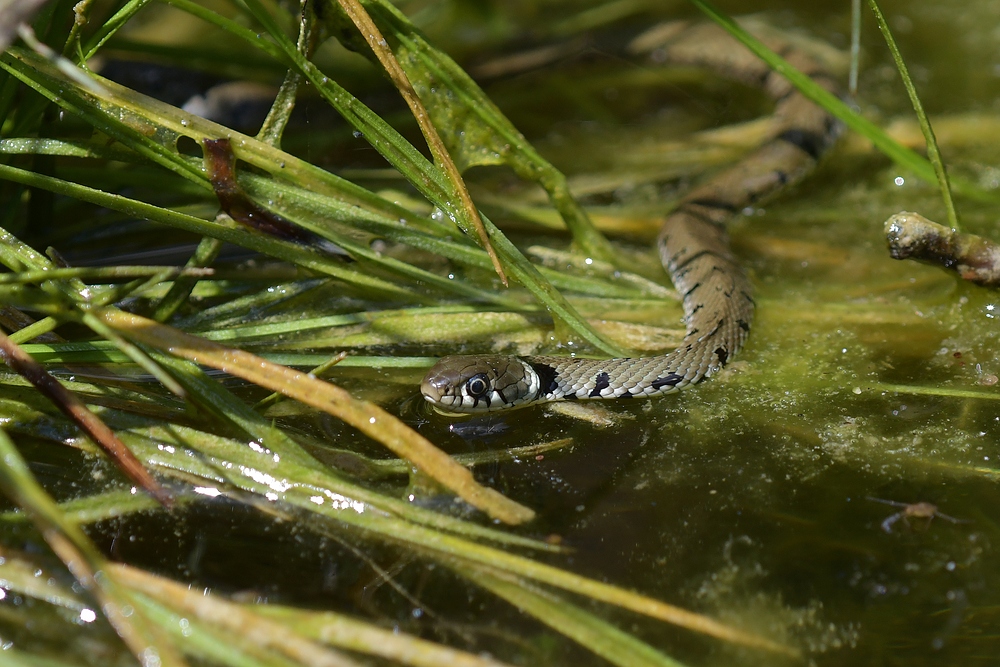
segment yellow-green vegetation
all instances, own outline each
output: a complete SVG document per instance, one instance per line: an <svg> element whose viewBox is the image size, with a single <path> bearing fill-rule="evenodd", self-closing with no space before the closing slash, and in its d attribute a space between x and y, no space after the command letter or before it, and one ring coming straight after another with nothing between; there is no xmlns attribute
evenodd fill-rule
<svg viewBox="0 0 1000 667"><path fill-rule="evenodd" d="M662 217L684 189L760 144L772 126L759 93L703 73L628 54L627 42L661 20L715 18L743 38L741 26L700 0L681 7L640 0L508 3L363 0L297 4L263 0L12 3L11 40L19 17L31 21L0 57L0 313L8 345L18 345L102 420L169 493L168 509L151 498L21 374L0 373L0 651L3 665L129 665L874 664L988 664L999 651L995 507L999 478L997 296L935 269L891 261L884 250L881 221L902 208L945 218L919 130L875 23L864 24L858 100L843 102L814 86L812 94L850 128L817 174L779 200L742 213L732 225L733 244L757 286L757 318L748 347L723 374L678 396L573 412L531 408L508 415L456 420L430 412L416 393L420 377L437 356L461 351L606 355L668 351L683 334L679 307L651 245ZM1000 199L993 63L1000 62L984 1L881 5L935 126L966 230L990 237ZM851 8L831 2L751 18L846 48ZM221 185L205 141L229 139L236 174ZM262 110L250 119L222 108L212 121L191 110L227 98ZM900 508L871 500L933 504L956 522L936 519ZM751 40L747 45L798 84L811 83ZM307 232L272 234L244 223L270 219ZM782 9L729 3L725 11ZM220 213L225 186L238 205Z"/></svg>

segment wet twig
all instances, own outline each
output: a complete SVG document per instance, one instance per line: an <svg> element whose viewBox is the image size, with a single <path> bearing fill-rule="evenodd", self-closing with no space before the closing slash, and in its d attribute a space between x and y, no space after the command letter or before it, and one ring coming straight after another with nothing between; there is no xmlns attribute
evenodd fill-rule
<svg viewBox="0 0 1000 667"><path fill-rule="evenodd" d="M895 259L911 259L923 261L956 271L965 280L984 286L994 287L1000 285L1000 244L977 235L957 232L945 226L929 220L918 214L910 212L901 212L890 217L884 224L891 257Z"/></svg>

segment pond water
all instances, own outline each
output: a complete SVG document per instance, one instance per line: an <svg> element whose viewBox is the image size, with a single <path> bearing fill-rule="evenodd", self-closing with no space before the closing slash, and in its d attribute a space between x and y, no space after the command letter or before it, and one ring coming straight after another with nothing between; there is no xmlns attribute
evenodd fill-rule
<svg viewBox="0 0 1000 667"><path fill-rule="evenodd" d="M732 222L732 245L753 276L758 311L749 344L724 373L690 390L653 400L601 404L599 422L541 407L459 421L432 413L415 397L422 370L337 370L332 380L380 403L451 454L482 453L571 437L572 445L533 456L476 465L477 479L539 512L536 521L511 531L569 547L537 559L695 611L803 651L803 659L732 646L615 609L583 602L583 607L688 665L1000 665L1000 416L997 291L970 286L940 269L889 259L881 223L902 209L944 221L938 191L872 151L865 141L846 135L817 171L792 191ZM607 664L601 659L438 564L354 532L277 518L232 498L203 498L172 514L142 514L97 524L89 532L111 557L245 599L343 611L516 664ZM659 215L686 180L671 177L688 159L656 156L656 141L682 146L689 132L751 120L768 109L756 93L716 80L650 70L614 50L652 18L672 15L660 7L603 33L589 46L542 68L486 82L486 90L536 146L560 168L639 273L663 281L651 245ZM991 197L957 200L965 230L996 237L999 181L1000 1L951 1L934 3L888 2L883 6L936 128L951 173L984 187ZM488 322L482 338L458 317L449 338L423 338L417 329L395 346L388 328L291 339L287 348L349 348L362 354L435 355L465 341L467 350L537 349L549 334L543 320ZM905 94L866 9L858 107L906 141L916 133ZM846 48L850 24L849 3L726 3L727 11L763 11L770 22ZM529 225L498 199L532 201L506 171L472 171L473 194L483 193L486 209L522 248L541 243L565 250L566 238ZM384 455L338 422L288 409L267 415L303 438L320 460L344 462L328 445ZM501 42L519 29L530 42L531 22L524 16L478 28L467 6L444 25L424 27L447 51L470 58L476 40ZM586 316L643 324L668 339L680 324L675 302L577 299L572 300ZM79 466L100 466L44 445L21 443L41 480L60 498L75 495ZM380 165L355 146L332 152L318 133L290 138L291 151L357 169ZM397 478L377 487L455 513L454 504L413 480L407 493ZM356 310L362 301L330 290L308 293L309 309ZM562 5L547 7L534 20L556 20ZM300 298L267 314L294 313ZM267 393L239 387L252 400Z"/></svg>

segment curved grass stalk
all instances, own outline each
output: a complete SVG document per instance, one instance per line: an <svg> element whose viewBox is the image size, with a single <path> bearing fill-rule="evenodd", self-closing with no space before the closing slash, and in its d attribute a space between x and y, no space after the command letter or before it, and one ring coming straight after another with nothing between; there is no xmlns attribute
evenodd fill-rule
<svg viewBox="0 0 1000 667"><path fill-rule="evenodd" d="M961 231L952 197L948 175L938 147L934 133L907 68L886 20L875 0L868 0L868 4L876 18L878 25L905 87L924 136L929 160L933 166L950 226L954 231Z"/></svg>
<svg viewBox="0 0 1000 667"><path fill-rule="evenodd" d="M444 171L461 203L466 215L482 246L486 251L496 272L506 287L508 282L502 265L491 243L479 214L459 170L447 149L436 127L429 117L425 106L374 21L361 3L356 0L338 0L341 7L354 23L411 110L435 161Z"/></svg>
<svg viewBox="0 0 1000 667"><path fill-rule="evenodd" d="M392 4L379 0L368 5L367 10L392 40L388 47L395 50L398 60L427 107L428 115L446 131L443 138L463 171L473 166L505 164L526 180L538 183L546 192L550 201L581 252L594 259L615 263L617 254L605 238L594 226L587 213L570 192L565 176L540 155L468 74L444 52L434 46L408 18Z"/></svg>

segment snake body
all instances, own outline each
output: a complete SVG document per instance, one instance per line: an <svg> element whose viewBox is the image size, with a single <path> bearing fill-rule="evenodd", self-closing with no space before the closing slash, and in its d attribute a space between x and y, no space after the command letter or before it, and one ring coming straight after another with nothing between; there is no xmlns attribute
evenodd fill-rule
<svg viewBox="0 0 1000 667"><path fill-rule="evenodd" d="M724 225L728 219L803 177L835 140L839 127L832 117L804 97L791 84L712 24L684 26L673 24L651 45L659 59L710 68L741 82L761 86L775 101L776 129L773 138L732 167L687 194L665 221L656 241L663 266L682 297L686 335L677 350L663 356L598 360L547 356L459 355L444 357L430 370L420 386L425 399L444 411L463 413L489 412L556 400L632 398L675 392L713 375L738 353L748 337L754 312L751 282L730 249ZM780 35L765 39L767 45L830 91L836 92L836 82L819 60L798 49Z"/></svg>

